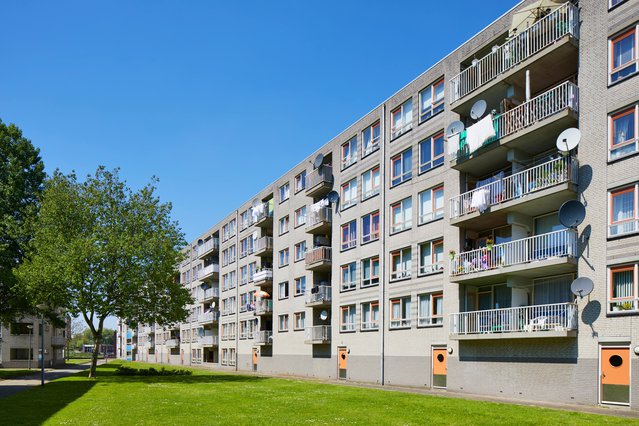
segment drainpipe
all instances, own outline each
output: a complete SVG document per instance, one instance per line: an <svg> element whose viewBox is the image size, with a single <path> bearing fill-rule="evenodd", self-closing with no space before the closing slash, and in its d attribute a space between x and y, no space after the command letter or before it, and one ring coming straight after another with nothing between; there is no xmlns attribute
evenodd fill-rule
<svg viewBox="0 0 639 426"><path fill-rule="evenodd" d="M379 291L380 297L378 306L380 310L380 323L379 327L380 331L380 384L385 385L385 339L386 317L385 313L386 301L385 271L386 259L386 229L385 225L386 221L386 178L386 158L385 154L386 148L386 127L387 110L385 102L382 109L383 115L381 122L381 156L382 158L380 170L381 213L380 230L382 237L381 241L382 247L380 259L380 289Z"/></svg>

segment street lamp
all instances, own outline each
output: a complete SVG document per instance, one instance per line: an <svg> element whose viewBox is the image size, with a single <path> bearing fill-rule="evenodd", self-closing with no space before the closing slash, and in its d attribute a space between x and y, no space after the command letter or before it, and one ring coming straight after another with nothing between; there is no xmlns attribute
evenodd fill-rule
<svg viewBox="0 0 639 426"><path fill-rule="evenodd" d="M40 341L41 347L40 351L41 373L41 386L44 386L45 382L44 381L45 376L44 357L44 312L48 309L48 305L44 304L38 304L37 307L40 311L40 325L41 343Z"/></svg>
<svg viewBox="0 0 639 426"><path fill-rule="evenodd" d="M28 361L28 369L31 370L32 355L33 349L32 351L33 345L33 341L32 340L33 334L32 332L34 327L32 323L26 326L29 330L29 339L30 343Z"/></svg>

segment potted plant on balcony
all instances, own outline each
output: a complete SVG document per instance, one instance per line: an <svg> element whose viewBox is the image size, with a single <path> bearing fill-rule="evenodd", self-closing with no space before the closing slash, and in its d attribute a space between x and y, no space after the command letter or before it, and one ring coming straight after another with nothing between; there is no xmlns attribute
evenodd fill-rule
<svg viewBox="0 0 639 426"><path fill-rule="evenodd" d="M620 309L625 311L632 310L633 308L633 304L629 300L618 305Z"/></svg>
<svg viewBox="0 0 639 426"><path fill-rule="evenodd" d="M456 251L454 250L450 250L449 252L449 256L451 261L454 260L454 259L456 255Z"/></svg>
<svg viewBox="0 0 639 426"><path fill-rule="evenodd" d="M494 243L494 240L491 238L487 238L486 243L486 249L489 251L491 251L493 247Z"/></svg>

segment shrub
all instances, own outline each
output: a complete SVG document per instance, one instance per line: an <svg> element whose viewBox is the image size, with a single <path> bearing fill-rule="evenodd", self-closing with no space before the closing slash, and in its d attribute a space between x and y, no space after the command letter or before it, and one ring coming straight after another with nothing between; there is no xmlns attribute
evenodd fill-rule
<svg viewBox="0 0 639 426"><path fill-rule="evenodd" d="M152 367L148 368L142 368L138 369L122 365L117 367L117 369L115 374L125 376L187 376L192 375L192 371L183 369L167 369L164 367L158 370Z"/></svg>

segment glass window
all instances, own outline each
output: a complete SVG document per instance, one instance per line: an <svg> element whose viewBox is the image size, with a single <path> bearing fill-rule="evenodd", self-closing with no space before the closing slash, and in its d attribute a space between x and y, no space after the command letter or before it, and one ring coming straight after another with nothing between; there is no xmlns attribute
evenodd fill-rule
<svg viewBox="0 0 639 426"><path fill-rule="evenodd" d="M411 277L412 263L412 251L410 247L408 247L403 249L394 251L390 253L391 261L391 269L390 280L394 281Z"/></svg>
<svg viewBox="0 0 639 426"><path fill-rule="evenodd" d="M279 224L279 235L283 235L289 231L289 217L288 215L281 218L280 217Z"/></svg>
<svg viewBox="0 0 639 426"><path fill-rule="evenodd" d="M407 297L398 298L390 300L391 314L390 327L391 329L395 328L410 327L411 325L411 300L409 296Z"/></svg>
<svg viewBox="0 0 639 426"><path fill-rule="evenodd" d="M444 186L437 186L437 187L429 189L420 193L419 195L420 205L420 210L419 214L420 224L422 224L444 217Z"/></svg>
<svg viewBox="0 0 639 426"><path fill-rule="evenodd" d="M362 303L361 306L361 330L375 330L379 329L379 304L377 300L372 302Z"/></svg>
<svg viewBox="0 0 639 426"><path fill-rule="evenodd" d="M412 198L407 198L390 206L391 207L391 233L395 233L411 228L412 224Z"/></svg>
<svg viewBox="0 0 639 426"><path fill-rule="evenodd" d="M306 241L298 242L295 246L295 261L300 261L305 259L306 251Z"/></svg>
<svg viewBox="0 0 639 426"><path fill-rule="evenodd" d="M357 221L354 220L346 224L342 225L341 230L341 249L346 250L352 248L356 246L357 234Z"/></svg>
<svg viewBox="0 0 639 426"><path fill-rule="evenodd" d="M611 54L610 63L611 68L610 77L611 83L621 80L637 72L636 30L636 27L611 40L610 45Z"/></svg>
<svg viewBox="0 0 639 426"><path fill-rule="evenodd" d="M304 276L297 278L295 280L295 294L296 296L305 294L306 288L306 278L307 277Z"/></svg>
<svg viewBox="0 0 639 426"><path fill-rule="evenodd" d="M362 260L362 287L365 287L378 284L379 282L379 257L377 256L371 258Z"/></svg>
<svg viewBox="0 0 639 426"><path fill-rule="evenodd" d="M356 328L355 325L356 308L355 305L350 305L341 307L340 326L340 331L342 332L355 331Z"/></svg>
<svg viewBox="0 0 639 426"><path fill-rule="evenodd" d="M397 155L391 159L391 186L395 186L408 180L412 179L412 149L409 149Z"/></svg>
<svg viewBox="0 0 639 426"><path fill-rule="evenodd" d="M296 193L306 188L306 172L305 170L298 174L295 178L295 191Z"/></svg>
<svg viewBox="0 0 639 426"><path fill-rule="evenodd" d="M288 326L289 318L288 314L282 314L284 315L279 315L279 322L278 320L279 326L279 332L287 332L289 327Z"/></svg>
<svg viewBox="0 0 639 426"><path fill-rule="evenodd" d="M398 107L391 112L391 138L396 138L400 136L408 131L412 129L412 99L408 99L408 100Z"/></svg>
<svg viewBox="0 0 639 426"><path fill-rule="evenodd" d="M624 188L610 193L610 217L609 236L617 236L637 232L639 219L637 214L636 185L628 188Z"/></svg>
<svg viewBox="0 0 639 426"><path fill-rule="evenodd" d="M378 240L380 232L379 225L379 210L362 217L362 243L366 243L371 241Z"/></svg>
<svg viewBox="0 0 639 426"><path fill-rule="evenodd" d="M341 190L342 194L341 195L342 211L356 204L357 200L357 178L355 178L342 185Z"/></svg>
<svg viewBox="0 0 639 426"><path fill-rule="evenodd" d="M280 267L287 266L289 263L289 250L290 249L286 248L279 252L279 265Z"/></svg>
<svg viewBox="0 0 639 426"><path fill-rule="evenodd" d="M419 145L420 150L419 165L419 173L425 172L444 163L444 134L443 132L423 140Z"/></svg>
<svg viewBox="0 0 639 426"><path fill-rule="evenodd" d="M240 228L242 229L246 229L249 225L248 215L248 211L245 211L241 213L240 220Z"/></svg>
<svg viewBox="0 0 639 426"><path fill-rule="evenodd" d="M295 227L298 227L305 224L306 222L306 206L302 206L294 212Z"/></svg>
<svg viewBox="0 0 639 426"><path fill-rule="evenodd" d="M420 99L420 123L425 121L440 112L444 110L444 79L441 79L436 83L424 89L419 93Z"/></svg>
<svg viewBox="0 0 639 426"><path fill-rule="evenodd" d="M239 283L242 285L244 285L248 283L248 266L246 265L247 266L242 266L240 269L241 282Z"/></svg>
<svg viewBox="0 0 639 426"><path fill-rule="evenodd" d="M633 265L619 266L610 268L610 280L609 311L635 311L639 310L639 299L637 295L637 271L638 267L636 263Z"/></svg>
<svg viewBox="0 0 639 426"><path fill-rule="evenodd" d="M342 169L343 169L351 165L357 161L357 136L354 136L347 142L342 145L341 154L342 152Z"/></svg>
<svg viewBox="0 0 639 426"><path fill-rule="evenodd" d="M298 312L294 314L294 319L295 323L294 326L294 330L303 330L305 326L305 312Z"/></svg>
<svg viewBox="0 0 639 426"><path fill-rule="evenodd" d="M419 249L420 253L419 274L428 274L436 272L442 272L444 264L443 247L443 240L440 239L420 244Z"/></svg>
<svg viewBox="0 0 639 426"><path fill-rule="evenodd" d="M288 298L289 294L289 284L287 280L286 282L282 282L278 284L278 298L280 299L284 299Z"/></svg>
<svg viewBox="0 0 639 426"><path fill-rule="evenodd" d="M352 262L341 266L341 290L344 291L355 289L357 285L356 278L356 262Z"/></svg>
<svg viewBox="0 0 639 426"><path fill-rule="evenodd" d="M439 325L443 324L443 293L434 293L430 294L423 294L418 296L419 303L418 308L418 326L424 326Z"/></svg>
<svg viewBox="0 0 639 426"><path fill-rule="evenodd" d="M287 182L279 188L280 202L282 202L288 200L290 195L290 186L288 182Z"/></svg>
<svg viewBox="0 0 639 426"><path fill-rule="evenodd" d="M379 149L380 137L380 123L378 122L366 128L362 133L362 157L364 157Z"/></svg>
<svg viewBox="0 0 639 426"><path fill-rule="evenodd" d="M637 105L615 114L610 117L610 148L609 159L614 160L637 152L637 137L636 133L637 117Z"/></svg>
<svg viewBox="0 0 639 426"><path fill-rule="evenodd" d="M362 201L373 196L379 194L380 190L381 183L380 174L380 168L381 167L377 166L372 169L362 174Z"/></svg>

